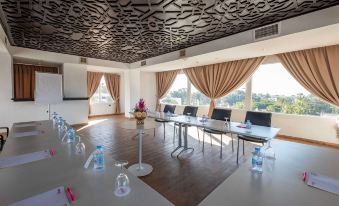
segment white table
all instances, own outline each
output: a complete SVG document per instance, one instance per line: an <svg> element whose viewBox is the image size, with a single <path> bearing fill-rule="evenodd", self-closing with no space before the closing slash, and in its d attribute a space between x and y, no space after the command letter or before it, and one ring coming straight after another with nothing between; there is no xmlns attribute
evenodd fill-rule
<svg viewBox="0 0 339 206"><path fill-rule="evenodd" d="M52 126L52 121L40 121L41 125L37 125L35 129L42 130L46 133L40 136L13 138L10 136L18 129L12 128L4 149L0 155L0 158L43 150L47 148L55 148L56 154L52 159L38 161L23 165L8 168L0 169L0 205L7 205L38 194L42 193L60 186L70 186L73 190L77 201L71 206L89 206L98 205L102 206L119 205L146 205L174 205L161 195L139 179L126 170L130 180L131 192L128 196L122 197L116 197L114 194L115 180L116 176L120 173L120 169L114 166L114 158L109 153L105 153L105 169L103 172L95 171L92 165L87 170L83 168L84 163L90 154L95 148L86 138L82 139L86 146L86 155L76 155L74 145L65 143L61 143L58 133ZM26 131L23 126L19 131Z"/></svg>
<svg viewBox="0 0 339 206"><path fill-rule="evenodd" d="M276 161L264 161L264 171L262 175L254 174L249 170L251 161L243 165L222 183L198 205L203 206L222 206L226 205L239 206L251 205L256 206L313 206L339 206L339 196L306 185L302 180L302 174L304 170L312 171L335 178L339 178L339 151L336 150L277 140L271 142L275 149L277 157Z"/></svg>
<svg viewBox="0 0 339 206"><path fill-rule="evenodd" d="M260 126L256 125L252 125L251 129L241 128L237 126L241 123L235 122L231 122L229 127L225 127L225 121L210 119L205 123L201 122L202 118L198 117L190 117L188 122L188 116L183 115L173 114L170 116L162 112L158 112L154 113L150 112L148 115L153 118L163 119L168 121L178 123L179 125L179 138L178 147L173 151L171 155L182 147L183 149L178 155L184 151L190 149L187 144L188 144L187 137L187 125L195 126L203 128L212 129L223 132L228 133L248 136L265 140L263 141L268 141L272 139L277 135L280 130L279 128ZM181 134L182 126L183 124L186 128L184 136L184 145L181 144L182 139Z"/></svg>
<svg viewBox="0 0 339 206"><path fill-rule="evenodd" d="M155 122L152 118L152 120L148 120L146 119L143 124L136 124L136 120L126 120L119 124L120 127L126 129L136 130L137 131L138 143L138 163L130 166L128 169L130 172L136 176L145 176L149 174L153 171L153 169L152 165L145 163L142 162L142 142L143 134L144 130L149 129L154 129L161 126L160 123Z"/></svg>

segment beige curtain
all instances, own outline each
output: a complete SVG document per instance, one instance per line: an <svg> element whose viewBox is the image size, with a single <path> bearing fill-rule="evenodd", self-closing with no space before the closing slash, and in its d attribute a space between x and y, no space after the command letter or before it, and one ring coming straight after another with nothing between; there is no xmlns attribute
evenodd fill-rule
<svg viewBox="0 0 339 206"><path fill-rule="evenodd" d="M257 58L253 58L221 63L190 68L184 69L184 73L186 74L190 81L198 90L211 99L208 116L209 115L210 117L215 106L214 100L222 97L226 95L240 86L250 77L261 63L265 57L259 57Z"/></svg>
<svg viewBox="0 0 339 206"><path fill-rule="evenodd" d="M58 68L56 67L36 66L36 65L14 64L13 66L14 88L14 99L34 99L35 81L35 73L37 72L52 73L58 73Z"/></svg>
<svg viewBox="0 0 339 206"><path fill-rule="evenodd" d="M87 94L90 99L94 94L98 87L100 83L103 73L97 72L87 72ZM90 113L90 103L89 105L89 115Z"/></svg>
<svg viewBox="0 0 339 206"><path fill-rule="evenodd" d="M160 111L160 99L164 97L170 88L174 81L177 75L180 70L172 70L174 71L158 72L156 74L156 111Z"/></svg>
<svg viewBox="0 0 339 206"><path fill-rule="evenodd" d="M110 94L114 100L116 105L114 113L120 114L120 76L116 74L106 73L105 72L104 76L108 90Z"/></svg>
<svg viewBox="0 0 339 206"><path fill-rule="evenodd" d="M282 62L285 67L297 81L309 91L313 94L325 101L338 107L339 107L339 45L338 45L324 47L311 49L278 54L278 56Z"/></svg>

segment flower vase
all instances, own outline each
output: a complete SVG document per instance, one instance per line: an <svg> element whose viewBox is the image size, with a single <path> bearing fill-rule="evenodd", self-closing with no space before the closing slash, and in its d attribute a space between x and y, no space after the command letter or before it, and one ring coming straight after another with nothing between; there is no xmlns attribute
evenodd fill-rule
<svg viewBox="0 0 339 206"><path fill-rule="evenodd" d="M145 112L134 112L134 116L136 120L136 123L139 124L137 125L144 124L144 120L146 119L147 115L147 113Z"/></svg>

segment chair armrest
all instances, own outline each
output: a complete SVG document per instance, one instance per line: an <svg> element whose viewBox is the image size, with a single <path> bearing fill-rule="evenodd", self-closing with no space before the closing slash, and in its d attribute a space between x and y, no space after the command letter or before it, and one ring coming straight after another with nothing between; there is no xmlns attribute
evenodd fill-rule
<svg viewBox="0 0 339 206"><path fill-rule="evenodd" d="M6 132L6 137L8 137L9 133L9 128L7 127L0 127L0 130L4 130L5 128Z"/></svg>

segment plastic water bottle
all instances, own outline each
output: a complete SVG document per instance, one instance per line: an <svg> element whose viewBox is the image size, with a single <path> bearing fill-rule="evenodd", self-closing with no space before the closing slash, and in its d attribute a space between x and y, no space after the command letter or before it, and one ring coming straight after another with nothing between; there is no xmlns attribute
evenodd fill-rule
<svg viewBox="0 0 339 206"><path fill-rule="evenodd" d="M104 168L104 158L103 147L101 145L97 145L96 148L96 150L94 156L94 168L98 170L103 170Z"/></svg>
<svg viewBox="0 0 339 206"><path fill-rule="evenodd" d="M67 131L67 143L73 143L75 140L75 130L73 128L69 128Z"/></svg>
<svg viewBox="0 0 339 206"><path fill-rule="evenodd" d="M61 129L64 127L64 121L61 116L60 118L59 116L58 121L58 128Z"/></svg>
<svg viewBox="0 0 339 206"><path fill-rule="evenodd" d="M52 119L54 124L57 124L58 119L57 114L58 113L54 112L52 114Z"/></svg>
<svg viewBox="0 0 339 206"><path fill-rule="evenodd" d="M263 171L263 156L260 150L260 147L256 147L252 157L252 166L251 170L254 172L260 173L260 175Z"/></svg>

